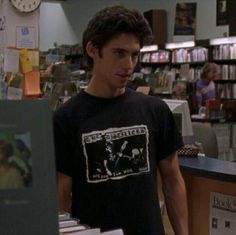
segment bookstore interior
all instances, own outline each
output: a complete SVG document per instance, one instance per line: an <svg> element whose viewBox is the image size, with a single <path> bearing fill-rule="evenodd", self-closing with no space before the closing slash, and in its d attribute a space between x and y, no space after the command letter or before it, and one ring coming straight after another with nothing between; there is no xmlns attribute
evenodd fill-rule
<svg viewBox="0 0 236 235"><path fill-rule="evenodd" d="M158 96L165 101L172 111L178 127L182 134L185 145L178 153L180 157L180 166L187 184L188 197L193 200L199 200L199 204L193 204L189 201L190 213L190 225L191 235L199 234L204 235L233 234L220 227L218 232L211 224L214 216L223 221L225 216L235 218L234 223L228 230L235 231L236 171L236 45L236 34L235 29L229 30L231 36L214 37L207 39L198 39L193 38L182 41L167 42L167 9L145 11L144 15L152 28L154 36L153 44L141 48L138 63L128 85L129 87L147 95ZM86 87L92 74L87 71L83 61L83 50L80 42L72 45L54 43L53 47L44 52L39 49L39 33L40 1L30 4L22 5L28 1L0 0L0 145L6 140L10 140L28 152L27 167L24 171L24 189L30 186L32 190L27 198L25 189L18 194L0 189L0 211L6 208L4 215L0 212L0 230L2 235L31 234L38 235L44 229L44 235L56 235L55 230L59 229L61 234L96 235L100 234L113 235L123 235L121 230L101 233L99 228L90 228L86 225L81 225L77 219L71 218L70 214L60 213L55 219L56 207L56 193L53 189L56 184L54 177L55 167L53 162L46 163L46 157L53 153L52 135L50 122L51 112L56 110L66 101ZM197 81L201 80L203 67L210 62L218 65L221 73L214 81L215 97L206 101L204 106L199 107L197 103ZM213 206L214 197L225 201L234 201L234 210L229 210L228 214L219 208ZM35 207L35 211L31 212L32 204L38 202L37 194L41 195L42 201ZM31 226L23 220L30 214L32 222ZM219 17L219 25L224 24L223 13ZM14 229L7 217L17 222ZM176 28L177 33L184 32L185 28ZM45 220L38 220L37 216L45 216ZM227 23L232 29L233 20ZM212 155L210 149L216 150ZM200 194L205 196L198 199ZM174 234L169 230L168 235ZM200 214L201 209L206 212ZM16 233L19 229L23 233ZM13 156L11 161L16 161ZM215 1L223 3L227 1ZM39 161L42 157L45 161ZM25 211L21 212L23 206Z"/></svg>

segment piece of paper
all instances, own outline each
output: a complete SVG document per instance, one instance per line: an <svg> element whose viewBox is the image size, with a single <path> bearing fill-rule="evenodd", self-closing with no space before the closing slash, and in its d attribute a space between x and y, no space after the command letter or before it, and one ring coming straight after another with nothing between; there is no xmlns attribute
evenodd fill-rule
<svg viewBox="0 0 236 235"><path fill-rule="evenodd" d="M36 34L35 30L36 31L35 27L23 26L17 26L16 29L16 47L19 48L35 49L36 47L36 40L35 38Z"/></svg>
<svg viewBox="0 0 236 235"><path fill-rule="evenodd" d="M30 50L29 52L28 50L28 56L32 66L37 66L38 68L39 64L39 51L34 51Z"/></svg>
<svg viewBox="0 0 236 235"><path fill-rule="evenodd" d="M4 72L10 72L17 73L19 70L19 52L18 50L10 49L5 49L4 56Z"/></svg>
<svg viewBox="0 0 236 235"><path fill-rule="evenodd" d="M23 95L23 90L21 88L9 87L8 86L7 95L7 99L10 100L21 100Z"/></svg>
<svg viewBox="0 0 236 235"><path fill-rule="evenodd" d="M27 73L32 71L32 65L29 58L28 51L27 49L23 49L21 50L20 51L20 61L21 69L23 73Z"/></svg>
<svg viewBox="0 0 236 235"><path fill-rule="evenodd" d="M46 57L47 64L48 63L55 63L60 61L60 56L56 54L48 54Z"/></svg>
<svg viewBox="0 0 236 235"><path fill-rule="evenodd" d="M24 95L27 96L37 96L41 94L40 87L40 73L37 71L33 71L25 74L24 89Z"/></svg>

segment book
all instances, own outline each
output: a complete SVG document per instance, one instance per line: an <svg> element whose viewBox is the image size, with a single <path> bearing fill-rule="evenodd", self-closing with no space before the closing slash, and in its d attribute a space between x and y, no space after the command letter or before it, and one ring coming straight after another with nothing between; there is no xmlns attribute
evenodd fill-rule
<svg viewBox="0 0 236 235"><path fill-rule="evenodd" d="M58 220L59 222L62 221L66 220L71 218L71 216L69 212L59 212L58 215Z"/></svg>
<svg viewBox="0 0 236 235"><path fill-rule="evenodd" d="M52 113L47 100L0 100L0 146L8 146L8 153L9 161L4 164L11 164L9 168L14 172L15 177L12 183L7 183L1 182L4 177L0 177L0 225L1 235L17 235L21 234L46 235L59 235L57 206L56 193L56 178L53 137L52 124ZM20 153L24 154L24 158L20 158Z"/></svg>
<svg viewBox="0 0 236 235"><path fill-rule="evenodd" d="M64 221L59 221L59 228L65 228L78 225L79 224L79 220L71 218L72 219L62 220Z"/></svg>
<svg viewBox="0 0 236 235"><path fill-rule="evenodd" d="M62 228L59 229L59 232L62 233L70 233L84 230L88 229L88 227L84 225L76 225L74 226Z"/></svg>
<svg viewBox="0 0 236 235"><path fill-rule="evenodd" d="M121 229L116 229L118 230L114 230L101 233L101 235L124 235L123 230Z"/></svg>
<svg viewBox="0 0 236 235"><path fill-rule="evenodd" d="M81 230L77 231L73 231L60 233L60 235L101 235L100 228L93 228L89 229Z"/></svg>

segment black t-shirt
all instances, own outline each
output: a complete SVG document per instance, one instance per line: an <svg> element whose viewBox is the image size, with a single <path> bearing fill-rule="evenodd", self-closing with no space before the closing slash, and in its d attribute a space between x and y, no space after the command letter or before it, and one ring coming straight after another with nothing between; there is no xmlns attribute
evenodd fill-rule
<svg viewBox="0 0 236 235"><path fill-rule="evenodd" d="M159 201L157 193L157 163L168 156L183 145L181 136L177 129L171 112L166 104L157 97L147 96L141 93L128 89L123 95L115 98L101 98L92 96L83 91L78 95L72 98L54 114L54 124L57 170L72 177L72 215L79 218L82 223L88 224L93 227L99 227L103 230L122 228L127 235L164 235L164 231L159 206Z"/></svg>

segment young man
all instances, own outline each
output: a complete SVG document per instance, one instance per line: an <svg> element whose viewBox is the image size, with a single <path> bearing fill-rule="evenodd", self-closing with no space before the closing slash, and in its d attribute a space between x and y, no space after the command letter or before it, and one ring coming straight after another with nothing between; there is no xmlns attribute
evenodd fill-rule
<svg viewBox="0 0 236 235"><path fill-rule="evenodd" d="M176 150L182 146L182 138L178 132L171 112L165 103L156 97L149 96L130 90L126 86L138 60L139 52L144 43L150 43L151 31L146 21L139 12L127 9L121 6L110 6L99 11L90 21L83 35L83 44L85 57L92 72L92 77L87 89L71 99L55 113L54 122L56 153L58 176L58 198L60 211L71 211L72 215L79 218L81 222L94 227L99 227L104 231L119 228L123 229L125 235L165 235L164 231L157 192L157 168L159 170L162 180L167 209L172 224L176 235L188 235L186 195L185 186L179 168Z"/></svg>

